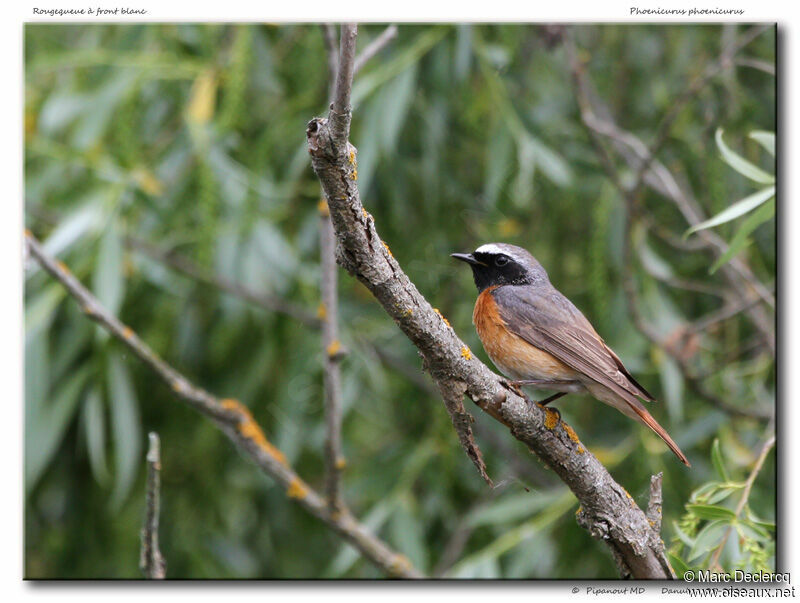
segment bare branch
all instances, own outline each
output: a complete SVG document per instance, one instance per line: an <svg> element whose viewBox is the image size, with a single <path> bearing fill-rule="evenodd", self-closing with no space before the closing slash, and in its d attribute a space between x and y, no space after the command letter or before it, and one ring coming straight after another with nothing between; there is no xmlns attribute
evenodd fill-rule
<svg viewBox="0 0 800 603"><path fill-rule="evenodd" d="M337 319L338 314L337 271L335 256L335 238L326 201L320 200L320 256L322 305L320 313L322 322L322 344L324 353L323 374L325 401L326 439L326 489L329 505L332 512L340 512L344 507L341 491L341 474L346 462L341 450L341 425L342 421L341 396L341 379L339 365L343 356L341 343L339 339Z"/></svg>
<svg viewBox="0 0 800 603"><path fill-rule="evenodd" d="M164 579L166 575L166 563L160 551L158 538L160 505L160 473L161 467L159 438L155 432L150 432L149 437L149 449L146 457L147 467L146 492L146 508L144 524L141 533L140 568L148 579Z"/></svg>
<svg viewBox="0 0 800 603"><path fill-rule="evenodd" d="M338 60L337 43L336 30L335 26L329 23L321 24L322 34L326 49L329 75L329 88L333 86L338 68Z"/></svg>
<svg viewBox="0 0 800 603"><path fill-rule="evenodd" d="M634 135L618 127L609 116L609 112L598 100L584 67L578 59L573 37L568 34L565 38L573 79L575 83L582 120L604 168L626 202L629 213L637 210L640 191L639 179L632 188L623 187L614 164L597 135L607 138L632 169L643 173L642 180L673 202L691 227L704 220L702 211L694 199L682 189L670 171L654 157L646 145ZM719 269L740 298L749 299L753 290L767 304L774 308L774 295L758 280L749 267L741 258L735 257ZM773 322L759 304L748 308L747 313L774 355L775 345ZM721 237L709 230L703 230L696 233L717 259L728 250L728 245ZM648 168L642 171L642 165ZM600 114L607 115L601 119Z"/></svg>
<svg viewBox="0 0 800 603"><path fill-rule="evenodd" d="M674 576L663 552L652 547L653 533L645 515L599 462L580 442L574 431L559 419L555 411L531 405L505 385L504 381L473 356L470 350L413 285L378 234L373 219L362 205L357 185L356 150L347 140L350 114L341 110L349 104L352 69L344 69L354 44L349 31L343 35L334 103L328 119L316 118L309 122L307 130L308 145L313 167L325 192L338 242L337 262L363 283L421 353L429 372L449 401L466 395L482 409L509 428L514 436L524 443L558 474L582 503L582 523L592 535L606 543L631 575L642 578L669 578Z"/></svg>
<svg viewBox="0 0 800 603"><path fill-rule="evenodd" d="M79 304L86 315L115 337L169 385L178 398L208 418L234 443L244 456L256 464L261 471L272 478L285 488L287 495L345 539L366 558L389 575L408 578L422 577L406 557L394 551L368 531L348 512L330 513L326 500L315 491L294 471L281 451L269 442L245 405L233 399L220 399L194 384L163 360L127 326L105 309L100 303L78 280L63 263L50 257L31 233L26 230L25 239L31 256L54 278L61 283Z"/></svg>
<svg viewBox="0 0 800 603"><path fill-rule="evenodd" d="M354 74L358 73L370 59L377 55L382 50L397 36L398 30L396 25L392 24L386 28L383 32L368 44L356 58L354 65Z"/></svg>
<svg viewBox="0 0 800 603"><path fill-rule="evenodd" d="M660 533L662 520L662 505L663 501L662 494L662 485L663 473L659 472L658 474L651 476L650 493L646 514L653 527L655 533Z"/></svg>
<svg viewBox="0 0 800 603"><path fill-rule="evenodd" d="M349 133L351 118L351 112L350 99L354 69L356 47L357 25L350 23L341 25L340 42L340 47L336 79L330 110L330 116L331 126L335 134L334 141L346 144ZM344 148L338 150L342 152Z"/></svg>
<svg viewBox="0 0 800 603"><path fill-rule="evenodd" d="M738 519L747 504L752 487L768 455L775 443L776 439L772 425L768 430L769 434L763 443L753 468L745 483L740 500L735 511L736 519ZM714 552L708 566L711 570L719 569L719 558L734 528L735 521L733 521L726 531L719 545Z"/></svg>

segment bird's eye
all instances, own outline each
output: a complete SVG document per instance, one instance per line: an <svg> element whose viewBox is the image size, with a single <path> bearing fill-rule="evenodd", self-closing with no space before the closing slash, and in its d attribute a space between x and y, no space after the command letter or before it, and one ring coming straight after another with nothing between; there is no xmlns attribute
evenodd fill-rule
<svg viewBox="0 0 800 603"><path fill-rule="evenodd" d="M495 259L495 265L499 267L503 267L504 266L508 263L509 259L507 256L501 255Z"/></svg>

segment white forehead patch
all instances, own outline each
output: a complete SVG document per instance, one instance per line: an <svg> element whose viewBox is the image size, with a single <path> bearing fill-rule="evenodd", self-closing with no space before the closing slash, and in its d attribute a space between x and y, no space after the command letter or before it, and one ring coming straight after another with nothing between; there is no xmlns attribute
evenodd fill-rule
<svg viewBox="0 0 800 603"><path fill-rule="evenodd" d="M475 250L475 253L496 254L500 254L511 255L505 250L501 249L498 245L494 244L485 244Z"/></svg>

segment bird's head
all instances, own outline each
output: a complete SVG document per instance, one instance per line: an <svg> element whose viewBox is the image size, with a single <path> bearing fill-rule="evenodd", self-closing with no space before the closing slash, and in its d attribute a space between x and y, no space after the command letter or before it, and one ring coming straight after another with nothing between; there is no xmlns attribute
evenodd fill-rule
<svg viewBox="0 0 800 603"><path fill-rule="evenodd" d="M473 252L468 254L458 253L450 254L455 258L468 263L472 269L475 283L479 292L489 287L497 285L535 285L548 283L549 279L546 272L536 259L526 250L520 247L503 243L489 243L481 246Z"/></svg>

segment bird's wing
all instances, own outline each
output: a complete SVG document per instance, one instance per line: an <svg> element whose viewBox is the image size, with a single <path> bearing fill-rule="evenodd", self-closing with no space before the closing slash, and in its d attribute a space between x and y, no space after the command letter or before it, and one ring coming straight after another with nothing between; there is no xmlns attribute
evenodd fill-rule
<svg viewBox="0 0 800 603"><path fill-rule="evenodd" d="M653 400L652 396L634 380L615 353L606 345L585 317L570 301L554 288L540 289L527 286L502 286L493 291L500 315L509 330L536 347L550 354L562 362L610 389L625 399L641 397L647 400Z"/></svg>

